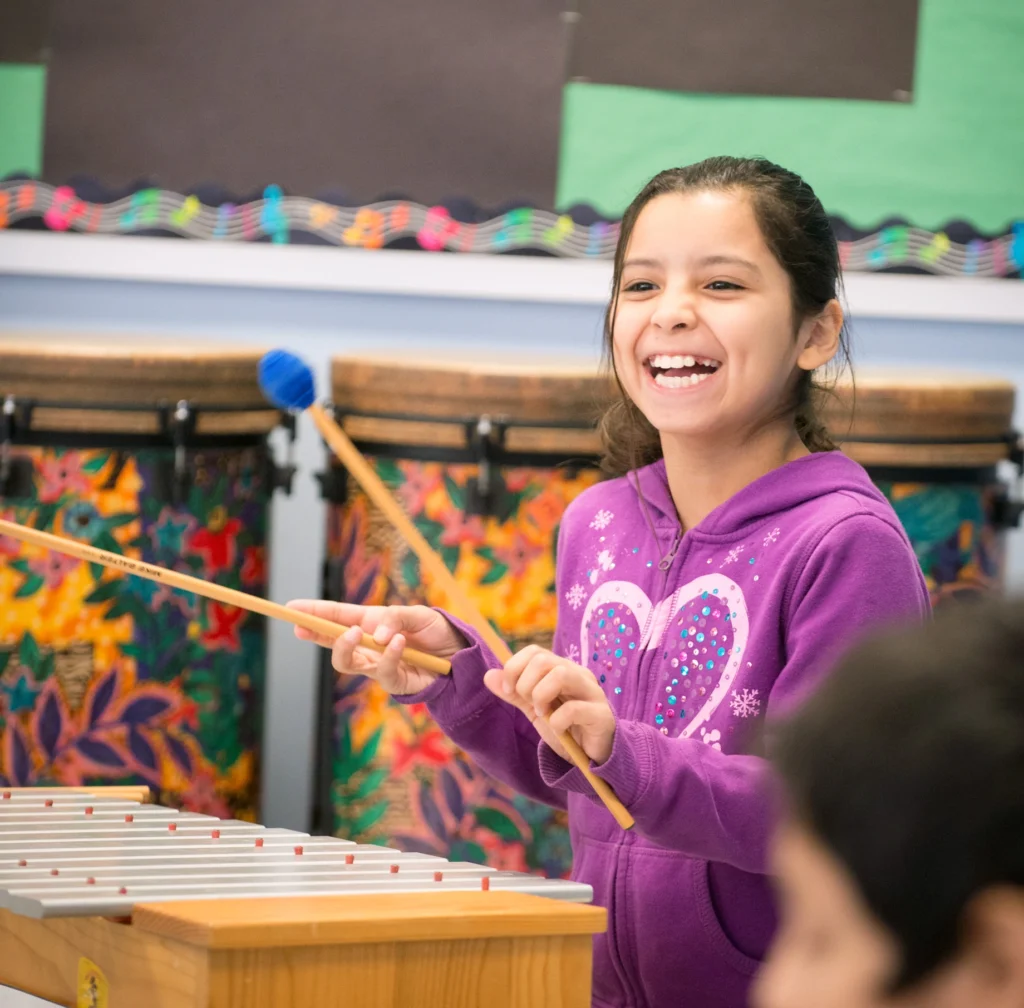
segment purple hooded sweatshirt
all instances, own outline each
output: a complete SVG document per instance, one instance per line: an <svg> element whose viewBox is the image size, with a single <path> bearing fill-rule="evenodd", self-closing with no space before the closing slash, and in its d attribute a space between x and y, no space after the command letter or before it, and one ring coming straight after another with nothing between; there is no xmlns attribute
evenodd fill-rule
<svg viewBox="0 0 1024 1008"><path fill-rule="evenodd" d="M580 772L540 741L527 717L486 690L483 672L501 665L472 629L452 619L472 643L453 658L453 672L404 702L424 701L441 728L486 770L530 797L569 810L574 859L573 878L592 885L596 903L609 909L609 931L595 940L593 1004L602 1008L658 1008L685 1003L707 1008L741 1008L776 921L766 864L774 803L766 762L745 752L762 719L790 710L817 684L843 649L870 628L895 620L927 618L930 600L914 552L892 509L861 467L840 453L818 453L785 464L745 488L683 534L661 462L586 490L564 513L557 549L558 623L552 650L594 671L618 719L610 758L592 770L608 782L637 821L634 830L624 832L601 805Z"/></svg>

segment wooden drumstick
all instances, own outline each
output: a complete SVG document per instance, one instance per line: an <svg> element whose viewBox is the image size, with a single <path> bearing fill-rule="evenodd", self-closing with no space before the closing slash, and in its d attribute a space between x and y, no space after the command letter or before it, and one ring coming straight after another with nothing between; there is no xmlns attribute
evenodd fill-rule
<svg viewBox="0 0 1024 1008"><path fill-rule="evenodd" d="M456 580L442 559L408 517L380 478L337 423L314 400L314 384L312 372L298 357L284 351L275 351L261 361L261 384L265 393L276 405L290 409L306 409L322 437L350 473L354 476L370 499L387 517L448 597L455 614L476 629L498 659L504 664L512 657L511 651ZM584 775L600 799L622 828L630 829L636 822L608 784L592 772L588 756L568 732L556 736L573 763Z"/></svg>
<svg viewBox="0 0 1024 1008"><path fill-rule="evenodd" d="M338 638L350 628L331 621L292 609L271 601L178 572L100 549L90 545L0 519L0 533L16 540L45 548L126 573L135 575L220 602L284 621L331 638ZM436 674L450 674L450 663L438 657L407 647L401 656L411 664ZM362 639L363 646L381 652L385 649L364 632Z"/></svg>

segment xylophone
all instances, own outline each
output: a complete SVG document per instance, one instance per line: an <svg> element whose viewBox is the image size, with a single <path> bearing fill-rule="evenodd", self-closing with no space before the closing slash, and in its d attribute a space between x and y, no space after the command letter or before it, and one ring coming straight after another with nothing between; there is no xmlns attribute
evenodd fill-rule
<svg viewBox="0 0 1024 1008"><path fill-rule="evenodd" d="M590 905L591 887L383 847L203 815L145 803L132 793L33 788L0 791L0 1008L5 1005L4 986L62 1005L145 1008L392 1008L584 1008L590 1004L591 936L605 929L605 911Z"/></svg>

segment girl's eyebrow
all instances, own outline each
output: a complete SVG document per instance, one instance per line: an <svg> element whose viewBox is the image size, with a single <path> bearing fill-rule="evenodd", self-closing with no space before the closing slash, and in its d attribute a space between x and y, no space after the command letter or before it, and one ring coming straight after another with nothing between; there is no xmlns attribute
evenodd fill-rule
<svg viewBox="0 0 1024 1008"><path fill-rule="evenodd" d="M736 265L747 269L756 274L760 275L761 271L759 267L754 263L741 257L726 255L712 255L704 258L699 261L699 265L703 266L716 265Z"/></svg>
<svg viewBox="0 0 1024 1008"><path fill-rule="evenodd" d="M754 263L741 257L722 254L704 257L696 264L701 267L720 265L730 265L743 267L755 274L760 275L762 270ZM630 258L623 262L623 269L634 267L660 268L662 264L658 260L649 258Z"/></svg>

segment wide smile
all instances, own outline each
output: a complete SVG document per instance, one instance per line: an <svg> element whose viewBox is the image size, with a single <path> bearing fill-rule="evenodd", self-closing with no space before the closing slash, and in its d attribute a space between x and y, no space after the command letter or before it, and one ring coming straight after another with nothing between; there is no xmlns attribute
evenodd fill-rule
<svg viewBox="0 0 1024 1008"><path fill-rule="evenodd" d="M696 386L705 382L722 367L722 362L715 359L690 355L655 354L648 357L644 363L645 370L657 387L664 389L681 389Z"/></svg>

